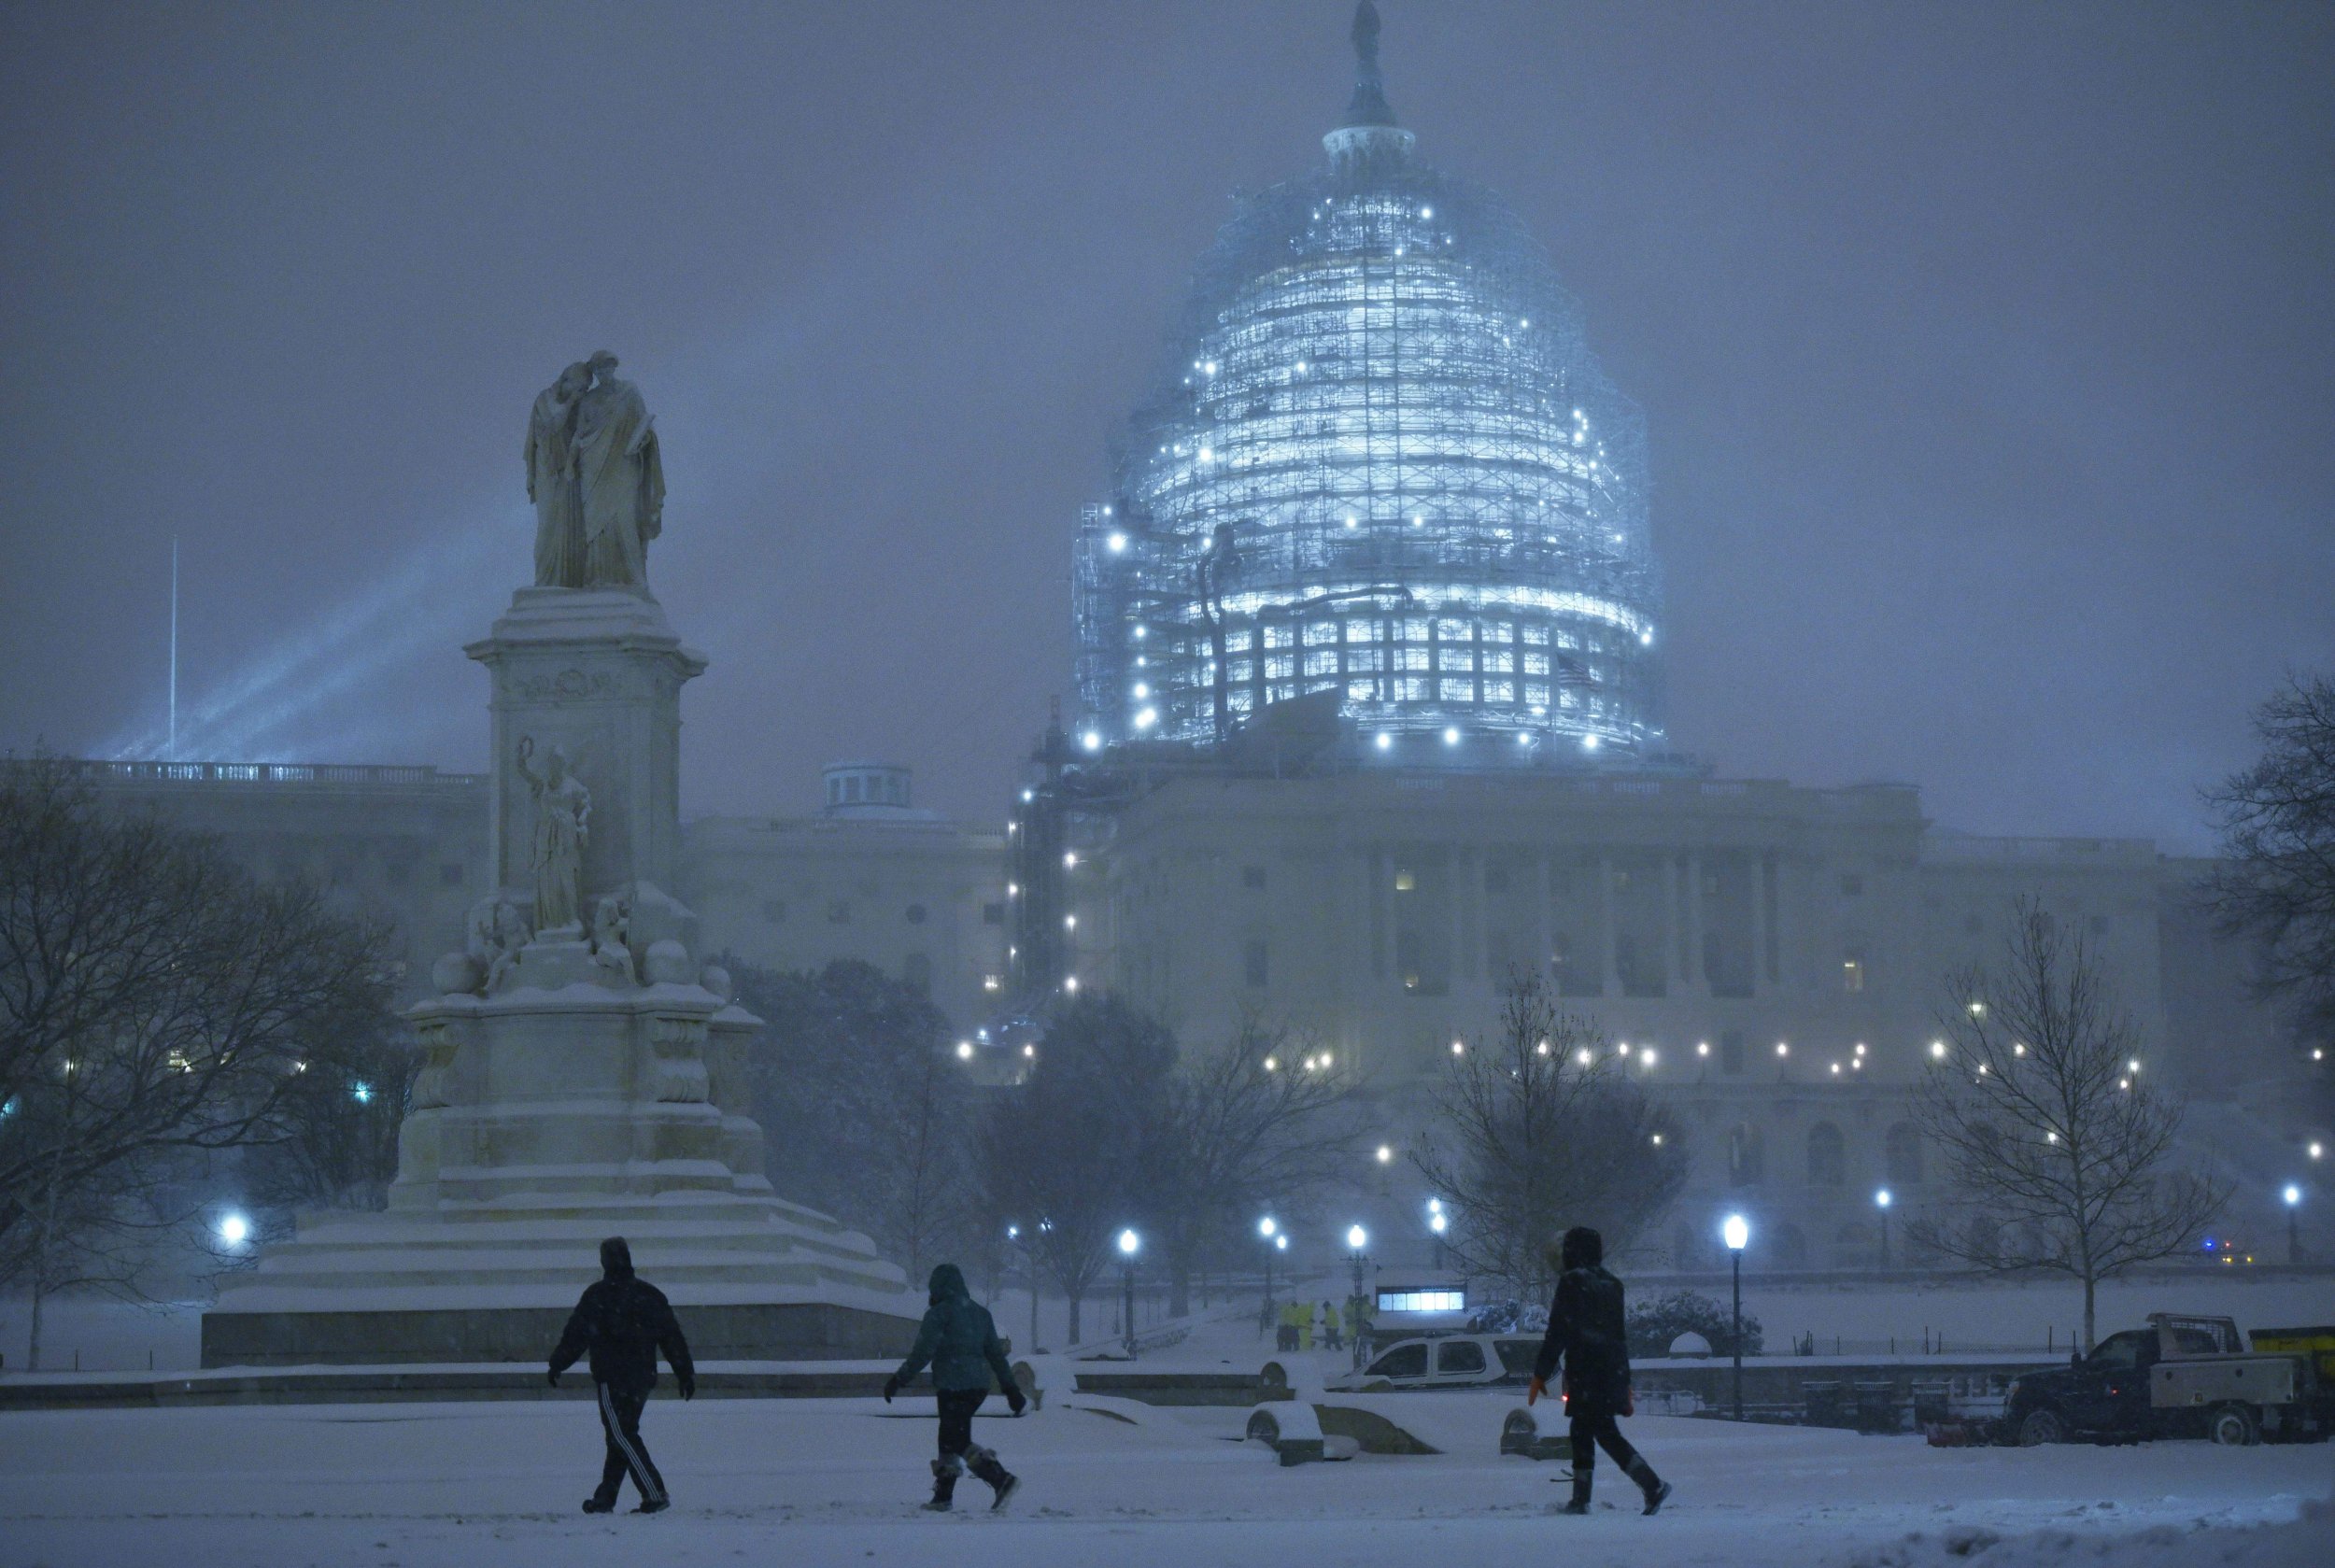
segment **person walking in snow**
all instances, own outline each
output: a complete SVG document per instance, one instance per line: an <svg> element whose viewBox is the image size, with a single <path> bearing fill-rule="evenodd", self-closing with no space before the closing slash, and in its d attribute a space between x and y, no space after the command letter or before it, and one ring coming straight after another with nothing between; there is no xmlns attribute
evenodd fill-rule
<svg viewBox="0 0 2335 1568"><path fill-rule="evenodd" d="M672 1369L682 1399L694 1398L694 1365L685 1338L664 1293L635 1276L627 1240L617 1236L601 1241L599 1250L604 1276L584 1291L549 1361L547 1381L556 1388L563 1372L587 1354L606 1442L601 1484L582 1506L587 1514L612 1513L624 1477L629 1472L641 1500L635 1512L653 1515L671 1506L665 1485L642 1439L639 1425L645 1403L657 1381L657 1360L660 1349Z"/></svg>
<svg viewBox="0 0 2335 1568"><path fill-rule="evenodd" d="M1335 1304L1326 1300L1322 1303L1321 1311L1323 1327L1323 1343L1325 1349L1336 1350L1343 1349L1342 1327L1339 1312Z"/></svg>
<svg viewBox="0 0 2335 1568"><path fill-rule="evenodd" d="M1564 1363L1563 1399L1571 1423L1572 1496L1563 1512L1586 1515L1592 1491L1596 1448L1602 1446L1644 1493L1644 1514L1654 1515L1672 1490L1619 1432L1616 1418L1633 1411L1622 1286L1617 1278L1602 1266L1602 1237L1593 1228L1576 1227L1564 1234L1560 1257L1562 1273L1554 1293L1547 1331L1528 1387L1528 1406L1542 1396L1561 1357Z"/></svg>
<svg viewBox="0 0 2335 1568"><path fill-rule="evenodd" d="M1002 1508L1018 1487L1019 1478L1004 1468L994 1451L971 1442L971 1420L990 1391L993 1372L1014 1417L1021 1417L1027 1402L1012 1372L989 1311L972 1299L958 1265L943 1263L933 1269L928 1280L928 1307L913 1349L882 1389L886 1404L929 1362L939 1406L939 1456L931 1462L934 1494L923 1507L937 1512L950 1509L956 1479L968 1469L994 1490L993 1509Z"/></svg>

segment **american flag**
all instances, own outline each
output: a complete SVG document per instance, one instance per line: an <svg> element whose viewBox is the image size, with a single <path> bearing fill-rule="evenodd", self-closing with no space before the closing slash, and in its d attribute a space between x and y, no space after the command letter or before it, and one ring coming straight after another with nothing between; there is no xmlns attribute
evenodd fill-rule
<svg viewBox="0 0 2335 1568"><path fill-rule="evenodd" d="M1565 656L1558 656L1556 683L1559 686L1578 689L1593 687L1598 684L1596 678L1580 660Z"/></svg>

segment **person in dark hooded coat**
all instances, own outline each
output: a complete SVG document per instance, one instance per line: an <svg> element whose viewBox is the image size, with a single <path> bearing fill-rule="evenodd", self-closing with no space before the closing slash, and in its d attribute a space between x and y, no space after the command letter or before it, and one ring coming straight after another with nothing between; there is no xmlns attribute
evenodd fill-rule
<svg viewBox="0 0 2335 1568"><path fill-rule="evenodd" d="M928 1363L931 1366L939 1414L939 1456L932 1463L934 1495L924 1506L936 1512L950 1509L956 1479L968 1469L995 1490L993 1508L1002 1508L1019 1485L1019 1478L1005 1469L993 1450L971 1443L971 1420L995 1380L1003 1390L1012 1415L1021 1416L1027 1401L1012 1372L989 1311L972 1299L958 1265L944 1263L935 1267L928 1280L928 1307L913 1349L883 1388L886 1403Z"/></svg>
<svg viewBox="0 0 2335 1568"><path fill-rule="evenodd" d="M612 1513L625 1475L629 1473L642 1500L636 1512L654 1515L671 1505L664 1483L640 1435L639 1421L657 1377L657 1358L660 1349L672 1368L682 1399L691 1399L695 1391L694 1365L685 1338L664 1293L635 1276L627 1240L617 1236L602 1241L599 1250L604 1276L584 1291L549 1361L548 1383L557 1388L561 1374L587 1353L607 1446L599 1489L582 1504L586 1513Z"/></svg>
<svg viewBox="0 0 2335 1568"><path fill-rule="evenodd" d="M1654 1514L1672 1490L1619 1432L1616 1419L1633 1410L1622 1284L1602 1266L1602 1237L1594 1229L1575 1226L1563 1236L1560 1275L1544 1339L1528 1389L1527 1405L1537 1402L1562 1357L1564 1367L1563 1395L1570 1424L1573 1494L1564 1512L1585 1515L1591 1497L1596 1448L1602 1446L1644 1493L1646 1514Z"/></svg>

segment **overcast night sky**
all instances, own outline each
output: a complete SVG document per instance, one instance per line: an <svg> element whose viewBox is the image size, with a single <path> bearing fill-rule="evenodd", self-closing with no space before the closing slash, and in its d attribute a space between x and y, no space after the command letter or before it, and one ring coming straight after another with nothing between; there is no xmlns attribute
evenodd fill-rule
<svg viewBox="0 0 2335 1568"><path fill-rule="evenodd" d="M1068 671L1068 551L1079 504L1104 489L1106 438L1148 382L1189 267L1228 211L1227 197L1309 167L1351 85L1348 0L955 5L865 4L7 6L0 19L0 391L7 520L0 589L0 749L156 756L163 710L170 539L183 547L181 753L217 759L485 763L486 675L460 656L531 571L519 447L531 398L570 360L612 347L658 418L672 494L650 582L713 668L685 697L687 812L807 811L821 763L851 756L913 763L923 804L989 817ZM1384 0L1387 90L1427 162L1502 191L1551 251L1612 376L1646 408L1667 593L1671 738L1734 776L1919 782L1934 819L1974 831L2154 835L2184 849L2210 842L2195 792L2247 757L2247 713L2288 668L2335 664L2335 11L2312 5L1704 4Z"/></svg>

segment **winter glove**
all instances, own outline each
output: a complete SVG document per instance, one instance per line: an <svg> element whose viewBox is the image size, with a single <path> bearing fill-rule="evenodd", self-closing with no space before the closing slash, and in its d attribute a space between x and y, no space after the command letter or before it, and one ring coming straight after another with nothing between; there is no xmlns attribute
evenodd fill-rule
<svg viewBox="0 0 2335 1568"><path fill-rule="evenodd" d="M546 1379L548 1386L557 1389L559 1385L560 1372L557 1369L548 1369Z"/></svg>
<svg viewBox="0 0 2335 1568"><path fill-rule="evenodd" d="M680 1396L685 1402L693 1399L696 1390L696 1381L693 1373L684 1373L677 1376L677 1386Z"/></svg>
<svg viewBox="0 0 2335 1568"><path fill-rule="evenodd" d="M883 1388L883 1396L885 1403L892 1403L899 1386L899 1380L897 1376L887 1377Z"/></svg>
<svg viewBox="0 0 2335 1568"><path fill-rule="evenodd" d="M1027 1403L1026 1397L1017 1386L1007 1390L1007 1400L1012 1415L1017 1418L1023 1415Z"/></svg>
<svg viewBox="0 0 2335 1568"><path fill-rule="evenodd" d="M1536 1403L1547 1391L1545 1381L1535 1375L1528 1381L1527 1395L1527 1403L1528 1406Z"/></svg>

